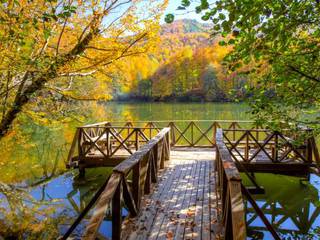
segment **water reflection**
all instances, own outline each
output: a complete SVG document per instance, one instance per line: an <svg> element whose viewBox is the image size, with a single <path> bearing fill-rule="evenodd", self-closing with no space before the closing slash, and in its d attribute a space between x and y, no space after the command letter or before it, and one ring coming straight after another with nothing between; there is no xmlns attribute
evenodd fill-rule
<svg viewBox="0 0 320 240"><path fill-rule="evenodd" d="M239 119L243 120L248 119L247 110L247 106L243 104L225 103L118 103L114 102L108 103L102 103L88 102L76 107L80 109L79 116L74 116L68 123L56 122L53 124L40 125L29 118L21 118L19 124L15 125L13 130L6 138L1 140L0 145L0 153L1 157L0 162L0 182L19 184L23 182L28 185L47 180L54 176L66 172L65 163L70 145L72 141L76 127L83 124L108 120L111 121L137 121L190 119L195 120L199 119L206 120L220 119L235 120ZM80 118L83 122L78 122Z"/></svg>
<svg viewBox="0 0 320 240"><path fill-rule="evenodd" d="M16 187L12 185L1 185L0 190L0 217L3 227L0 231L0 236L13 237L16 239L55 239L66 231L90 200L94 194L106 179L111 172L111 168L101 168L97 169L88 169L85 179L78 179L76 171L67 173L51 179L51 181L29 188ZM84 220L74 232L74 237L79 237L83 230L87 220ZM15 216L16 226L10 221L12 216ZM50 225L44 231L43 227Z"/></svg>
<svg viewBox="0 0 320 240"><path fill-rule="evenodd" d="M317 175L311 175L310 182L300 178L271 174L256 174L257 182L265 187L266 193L261 195L254 195L255 199L269 221L274 227L282 239L318 239L319 235L320 217L319 189L320 179ZM267 229L252 207L249 202L245 202L246 213L246 220L248 228L248 239L272 239L272 235L267 230Z"/></svg>

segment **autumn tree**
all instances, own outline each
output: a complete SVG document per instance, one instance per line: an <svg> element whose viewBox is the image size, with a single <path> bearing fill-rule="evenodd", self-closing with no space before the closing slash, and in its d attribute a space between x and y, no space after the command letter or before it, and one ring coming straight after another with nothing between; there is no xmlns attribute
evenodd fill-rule
<svg viewBox="0 0 320 240"><path fill-rule="evenodd" d="M320 72L320 0L306 0L302 1L292 0L281 1L275 0L240 1L222 0L216 1L202 0L194 10L201 15L204 21L211 21L215 24L213 34L220 34L224 37L234 35L229 40L220 42L221 46L233 45L233 50L226 59L230 72L244 65L250 64L251 68L246 73L248 77L256 82L256 87L251 89L252 94L251 105L258 122L268 125L273 128L286 127L294 128L302 123L310 127L319 128L319 118L314 114L319 110ZM181 4L181 9L190 7L191 1L183 0ZM173 22L174 15L170 14L166 17L167 22Z"/></svg>
<svg viewBox="0 0 320 240"><path fill-rule="evenodd" d="M23 0L19 1L3 0L0 5L0 37L1 41L0 48L0 98L1 102L0 131L0 138L6 134L19 114L23 111L36 111L40 104L39 99L45 100L57 94L72 99L89 99L108 98L107 90L111 80L109 73L114 64L122 58L146 52L153 39L157 37L159 17L167 2L168 1L118 0L96 0L92 1L58 0L35 0L31 1ZM90 95L89 89L93 91Z"/></svg>

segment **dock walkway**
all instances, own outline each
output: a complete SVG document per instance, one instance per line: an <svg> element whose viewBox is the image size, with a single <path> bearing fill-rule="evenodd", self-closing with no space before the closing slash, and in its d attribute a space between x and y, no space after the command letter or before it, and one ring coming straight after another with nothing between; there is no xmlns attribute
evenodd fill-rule
<svg viewBox="0 0 320 240"><path fill-rule="evenodd" d="M153 192L145 197L143 206L139 215L132 223L134 231L129 235L128 239L205 239L215 239L215 223L217 223L215 184L213 168L215 153L213 148L202 149L190 148L171 149L170 163L167 168L160 173L159 182L155 187Z"/></svg>
<svg viewBox="0 0 320 240"><path fill-rule="evenodd" d="M315 140L312 135L299 145L295 145L296 134L282 133L253 126L239 126L248 122L212 121L200 121L181 121L137 123L129 122L123 124L106 122L89 125L77 128L69 153L67 167L79 168L80 177L85 177L85 168L108 166L113 168L112 173L61 239L66 240L90 210L94 208L93 212L82 236L84 240L96 239L104 221L109 219L112 224L112 240L133 239L213 239L219 238L243 240L247 237L246 230L244 198L248 200L275 240L280 238L251 195L265 192L252 175L256 172L265 172L309 176L311 168L320 167L320 157ZM244 173L251 182L252 187L243 186L240 171ZM307 130L302 130L298 133L305 134Z"/></svg>

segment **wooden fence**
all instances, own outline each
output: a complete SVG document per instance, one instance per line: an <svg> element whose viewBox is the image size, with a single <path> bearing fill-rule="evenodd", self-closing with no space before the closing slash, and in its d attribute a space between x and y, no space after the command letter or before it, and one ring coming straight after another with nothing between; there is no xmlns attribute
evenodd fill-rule
<svg viewBox="0 0 320 240"><path fill-rule="evenodd" d="M294 143L295 139L276 131L272 131L265 129L225 129L223 132L224 141L233 159L237 159L245 163L249 163L255 160L256 162L261 160L265 162L268 161L272 163L285 163L289 161L293 162L310 164L314 162L319 165L320 162L318 150L313 136L309 136L307 140L299 144ZM304 130L301 131L302 135Z"/></svg>
<svg viewBox="0 0 320 240"><path fill-rule="evenodd" d="M122 209L125 204L129 212L129 217L135 217L138 213L140 209L140 204L143 194L148 194L151 190L152 183L157 182L157 174L158 170L165 167L166 163L169 159L170 153L170 128L163 128L156 136L125 160L114 168L109 180L101 194L97 202L92 216L83 235L83 239L95 239L98 233L99 228L106 214L107 210L111 207L112 223L112 239L121 239L122 217ZM129 177L132 178L132 183L128 182Z"/></svg>
<svg viewBox="0 0 320 240"><path fill-rule="evenodd" d="M190 147L210 147L215 146L215 140L216 130L219 128L234 130L235 129L249 129L255 126L252 121L244 121L238 120L234 121L222 120L171 120L169 121L138 121L116 122L105 122L87 125L77 129L80 131L84 131L86 135L90 136L90 138L98 138L105 127L109 127L116 134L125 132L120 129L132 129L137 128L142 130L143 134L149 138L153 137L158 132L165 127L171 127L171 146Z"/></svg>
<svg viewBox="0 0 320 240"><path fill-rule="evenodd" d="M145 144L160 131L160 129L147 127L142 128L125 126L121 127L111 126L110 123L88 125L77 128L69 153L67 161L68 167L72 166L76 163L80 164L85 162L93 166L101 164L101 159L109 160L111 158L117 156L123 156L123 158L127 157L132 154ZM95 165L95 159L97 162Z"/></svg>
<svg viewBox="0 0 320 240"><path fill-rule="evenodd" d="M218 129L216 137L217 145L216 150L216 160L215 171L218 175L216 178L218 207L221 207L221 212L223 228L224 229L223 233L224 239L228 239L243 240L247 238L246 232L245 209L244 207L243 196L248 200L257 214L266 226L268 231L270 232L274 239L279 240L281 239L273 227L263 213L256 202L252 197L250 193L242 183L240 174L231 156L230 152L224 142L224 135L222 129Z"/></svg>

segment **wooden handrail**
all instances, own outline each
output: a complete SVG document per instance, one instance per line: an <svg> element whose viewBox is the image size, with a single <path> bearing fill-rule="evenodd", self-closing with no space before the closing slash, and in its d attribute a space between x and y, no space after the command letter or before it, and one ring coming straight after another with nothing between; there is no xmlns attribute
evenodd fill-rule
<svg viewBox="0 0 320 240"><path fill-rule="evenodd" d="M170 155L170 128L164 128L153 138L149 142L134 153L124 161L115 167L105 188L98 200L93 214L88 224L82 239L88 240L92 240L96 238L100 226L110 205L112 209L112 239L121 239L122 207L122 198L129 211L129 217L133 217L137 215L140 208L140 204L142 195L150 193L151 183L157 181L157 173L159 169L165 167ZM128 172L132 172L132 185L129 187L127 180Z"/></svg>
<svg viewBox="0 0 320 240"><path fill-rule="evenodd" d="M90 124L84 125L82 126L91 126L109 124L122 124L131 123L135 124L140 123L158 123L181 122L192 122L190 121L197 122L210 122L229 123L254 123L254 121L250 120L220 120L216 119L206 120L191 120L193 119L187 120L183 120L180 119L176 120L155 120L137 121L108 121Z"/></svg>
<svg viewBox="0 0 320 240"><path fill-rule="evenodd" d="M217 143L216 164L216 172L218 176L217 186L219 190L219 197L221 201L222 209L222 221L224 225L224 239L235 239L239 240L246 239L246 230L245 213L242 193L253 206L257 214L262 220L274 238L278 240L280 238L275 230L263 213L249 192L241 182L241 176L230 153L230 152L224 142L224 135L222 129L218 129L216 136Z"/></svg>
<svg viewBox="0 0 320 240"><path fill-rule="evenodd" d="M132 170L135 165L140 161L142 156L146 155L153 147L157 145L159 141L165 137L165 135L169 133L170 129L168 128L164 128L152 139L145 145L140 148L139 151L130 156L124 161L119 164L115 167L114 167L113 171L122 173L126 175L127 175L128 172Z"/></svg>
<svg viewBox="0 0 320 240"><path fill-rule="evenodd" d="M244 207L241 190L241 179L240 174L234 163L228 150L223 141L223 136L222 129L217 129L216 138L216 171L218 175L217 184L220 194L220 198L222 205L222 214L223 218L222 221L224 225L225 233L224 232L225 239L235 239L239 240L246 239L246 231L245 214Z"/></svg>

